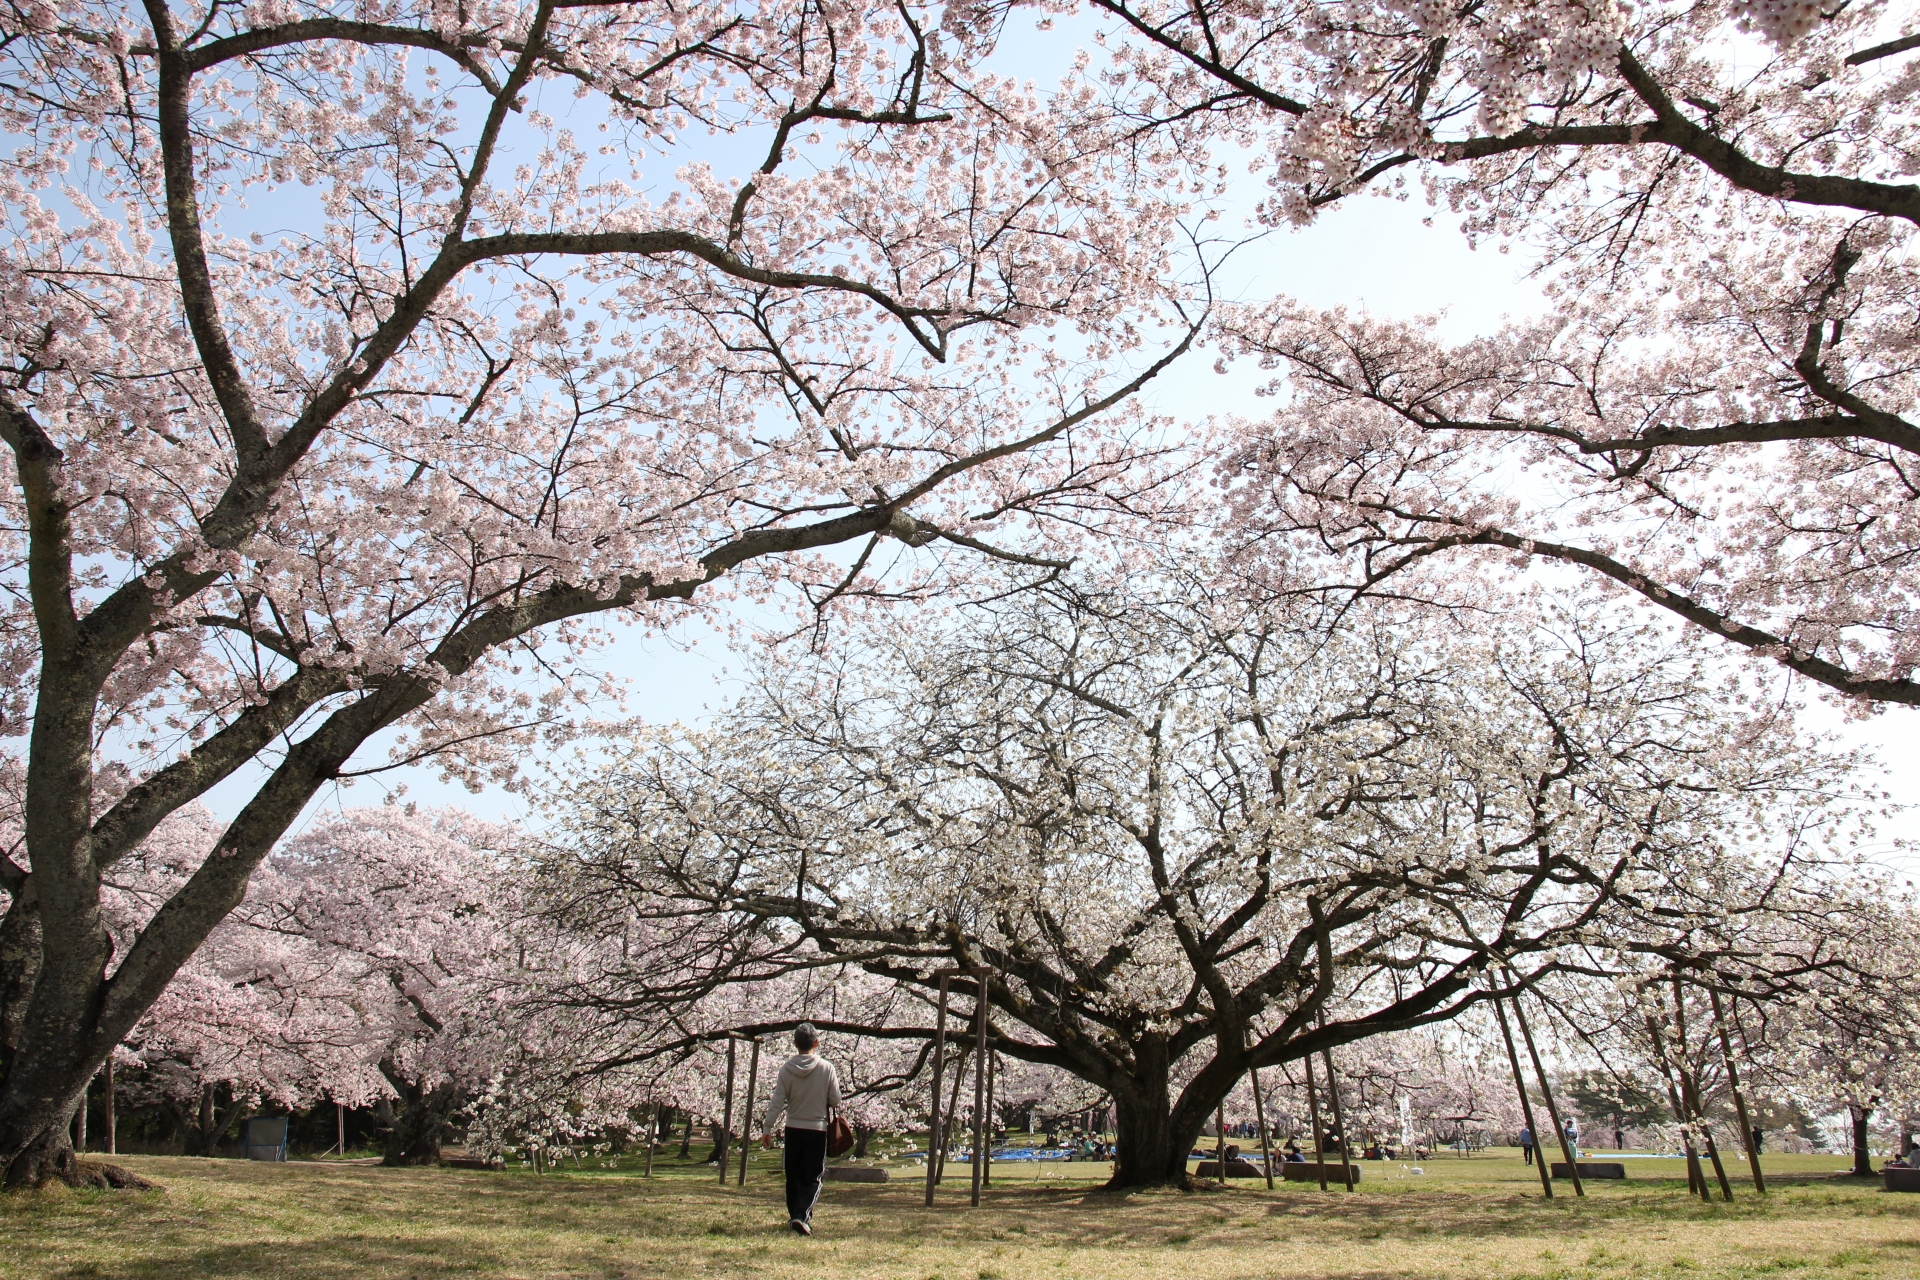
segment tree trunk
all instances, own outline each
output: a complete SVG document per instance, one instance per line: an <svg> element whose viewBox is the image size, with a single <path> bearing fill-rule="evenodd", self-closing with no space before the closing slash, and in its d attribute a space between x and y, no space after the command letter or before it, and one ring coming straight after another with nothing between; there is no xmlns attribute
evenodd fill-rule
<svg viewBox="0 0 1920 1280"><path fill-rule="evenodd" d="M853 1129L856 1139L856 1143L852 1153L853 1158L858 1159L866 1158L870 1141L877 1131L874 1127L855 1125Z"/></svg>
<svg viewBox="0 0 1920 1280"><path fill-rule="evenodd" d="M28 1004L40 969L40 926L36 893L29 879L19 894L12 895L6 915L0 918L0 1082L7 1078L8 1068L17 1052L25 1021Z"/></svg>
<svg viewBox="0 0 1920 1280"><path fill-rule="evenodd" d="M381 1063L381 1070L400 1097L387 1111L388 1127L382 1164L388 1166L433 1165L440 1161L444 1136L451 1126L451 1118L460 1101L458 1091L447 1081L428 1089L402 1077L391 1060Z"/></svg>
<svg viewBox="0 0 1920 1280"><path fill-rule="evenodd" d="M1191 1185L1187 1169L1188 1154L1204 1122L1204 1112L1196 1112L1182 1123L1170 1108L1168 1080L1164 1075L1157 1080L1132 1080L1133 1089L1115 1090L1115 1170L1107 1186L1115 1189L1170 1185L1188 1189Z"/></svg>
<svg viewBox="0 0 1920 1280"><path fill-rule="evenodd" d="M1851 1122L1854 1165L1852 1172L1855 1176L1874 1177L1868 1146L1868 1131L1871 1108L1849 1104L1849 1111Z"/></svg>

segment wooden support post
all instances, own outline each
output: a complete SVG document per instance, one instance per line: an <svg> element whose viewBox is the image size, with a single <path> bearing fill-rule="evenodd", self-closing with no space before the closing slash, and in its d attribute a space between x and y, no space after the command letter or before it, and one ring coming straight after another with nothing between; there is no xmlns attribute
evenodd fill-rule
<svg viewBox="0 0 1920 1280"><path fill-rule="evenodd" d="M108 1054L108 1064L105 1071L108 1076L108 1090L106 1090L106 1104L108 1108L106 1115L106 1123L108 1123L108 1155L119 1155L119 1142L113 1121L113 1055Z"/></svg>
<svg viewBox="0 0 1920 1280"><path fill-rule="evenodd" d="M654 1149L659 1137L661 1110L660 1104L657 1100L651 1105L646 1141L645 1169L644 1176L650 1179L653 1175Z"/></svg>
<svg viewBox="0 0 1920 1280"><path fill-rule="evenodd" d="M1224 1130L1224 1104L1223 1100L1216 1110L1216 1164L1217 1180L1223 1188L1227 1185L1226 1152L1226 1142Z"/></svg>
<svg viewBox="0 0 1920 1280"><path fill-rule="evenodd" d="M1689 1194L1697 1194L1707 1201L1711 1199L1700 1164L1686 1110L1674 1081L1674 1074L1665 1051L1664 1040L1653 1017L1647 1017L1647 1029L1654 1049L1656 1061L1661 1068L1671 1107L1680 1129L1687 1165Z"/></svg>
<svg viewBox="0 0 1920 1280"><path fill-rule="evenodd" d="M1680 1052L1676 1067L1680 1080L1682 1096L1704 1140L1707 1154L1725 1201L1732 1202L1731 1186L1718 1152L1711 1129L1706 1120L1696 1082L1687 1070L1685 1058L1689 1037L1684 1009L1684 987L1677 971L1672 977L1676 1016L1676 1031Z"/></svg>
<svg viewBox="0 0 1920 1280"><path fill-rule="evenodd" d="M757 1035L752 1041L747 1089L743 1105L743 1114L740 1163L737 1185L743 1187L747 1171L749 1158L753 1145L752 1133L756 1103L758 1061L761 1050L761 1039Z"/></svg>
<svg viewBox="0 0 1920 1280"><path fill-rule="evenodd" d="M1273 1163L1269 1129L1266 1121L1257 1067L1249 1070L1254 1100L1257 1125L1262 1148L1266 1181L1269 1191L1274 1188Z"/></svg>
<svg viewBox="0 0 1920 1280"><path fill-rule="evenodd" d="M945 1165L956 1136L958 1105L961 1088L966 1076L966 1051L964 1047L957 1046L953 1067L953 1080L948 1094L945 1115L943 1119L939 1166L936 1181L943 1181Z"/></svg>
<svg viewBox="0 0 1920 1280"><path fill-rule="evenodd" d="M1493 1006L1507 1052L1521 1106L1523 1122L1533 1139L1533 1146L1544 1197L1551 1199L1554 1195L1544 1147L1539 1141L1539 1135L1523 1073L1501 999L1496 995L1493 1000Z"/></svg>
<svg viewBox="0 0 1920 1280"><path fill-rule="evenodd" d="M1320 1188L1323 1192L1327 1190L1327 1181L1324 1156L1322 1123L1314 1077L1312 1057L1310 1052L1305 1058L1308 1096L1312 1129L1312 1144L1314 1148Z"/></svg>
<svg viewBox="0 0 1920 1280"><path fill-rule="evenodd" d="M976 973L977 992L976 996L974 1086L974 1110L972 1130L972 1158L970 1164L970 1205L978 1208L984 1178L985 1114L986 1099L988 1004L991 977L989 971L981 970Z"/></svg>
<svg viewBox="0 0 1920 1280"><path fill-rule="evenodd" d="M991 1169L992 1163L991 1148L992 1136L991 1131L993 1118L995 1114L995 1091L997 1083L997 1052L989 1048L987 1059L986 1108L988 1119L988 1134L987 1143L989 1150L982 1155L982 1187L991 1187Z"/></svg>
<svg viewBox="0 0 1920 1280"><path fill-rule="evenodd" d="M727 1063L726 1086L721 1131L718 1144L719 1183L723 1188L727 1179L731 1140L736 1074L736 1062L737 1042L730 1034L727 1040Z"/></svg>
<svg viewBox="0 0 1920 1280"><path fill-rule="evenodd" d="M946 1032L946 1020L949 997L950 977L944 973L939 978L938 1007L933 1055L925 1194L925 1205L932 1208L938 1175L938 1151L942 1126L940 1101Z"/></svg>
<svg viewBox="0 0 1920 1280"><path fill-rule="evenodd" d="M1349 1151L1349 1136L1345 1126L1339 1088L1329 1049L1322 1049L1322 1059L1326 1072L1329 1096L1339 1143L1342 1173L1346 1191L1352 1193L1354 1188Z"/></svg>
<svg viewBox="0 0 1920 1280"><path fill-rule="evenodd" d="M87 1114L92 1081L90 1077L82 1090L74 1118L74 1137L73 1144L76 1152L84 1154L87 1146Z"/></svg>
<svg viewBox="0 0 1920 1280"><path fill-rule="evenodd" d="M1742 1144L1747 1156L1753 1183L1757 1193L1763 1195L1767 1194L1758 1154L1753 1138L1753 1128L1741 1086L1719 991L1709 988L1711 1007L1722 1049L1724 1063L1740 1129Z"/></svg>
<svg viewBox="0 0 1920 1280"><path fill-rule="evenodd" d="M1513 998L1514 1015L1529 1051L1529 1056L1560 1147L1567 1162L1576 1197L1584 1198L1584 1187L1578 1168L1577 1155L1565 1133L1565 1128L1555 1102L1539 1055L1523 1011L1518 993Z"/></svg>

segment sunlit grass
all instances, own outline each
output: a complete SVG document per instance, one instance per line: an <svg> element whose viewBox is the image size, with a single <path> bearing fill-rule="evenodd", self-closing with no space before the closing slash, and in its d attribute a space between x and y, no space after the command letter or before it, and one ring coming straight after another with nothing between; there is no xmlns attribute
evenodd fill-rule
<svg viewBox="0 0 1920 1280"><path fill-rule="evenodd" d="M851 1280L1095 1280L1275 1280L1282 1277L1439 1277L1462 1280L1597 1280L1837 1277L1894 1279L1920 1275L1920 1200L1825 1175L1842 1163L1833 1157L1772 1157L1768 1167L1782 1181L1765 1201L1738 1183L1733 1204L1700 1204L1678 1182L1645 1176L1544 1202L1531 1172L1511 1156L1437 1157L1417 1176L1401 1163L1369 1164L1358 1192L1236 1183L1229 1191L1114 1196L1096 1189L1104 1166L1001 1167L981 1210L966 1208L965 1165L953 1169L935 1210L922 1208L916 1167L896 1162L898 1181L882 1186L830 1184L812 1241L785 1232L775 1154L757 1153L745 1187L719 1187L715 1169L663 1157L651 1181L636 1175L630 1158L547 1175L155 1158L125 1161L166 1188L156 1193L33 1192L0 1199L0 1277L10 1280L75 1277L262 1277L271 1280L479 1277L845 1277Z"/></svg>

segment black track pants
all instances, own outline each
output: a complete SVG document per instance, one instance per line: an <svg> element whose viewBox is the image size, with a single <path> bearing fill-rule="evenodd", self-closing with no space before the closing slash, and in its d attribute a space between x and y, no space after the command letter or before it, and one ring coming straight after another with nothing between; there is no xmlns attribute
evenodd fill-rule
<svg viewBox="0 0 1920 1280"><path fill-rule="evenodd" d="M826 1164L828 1135L824 1131L787 1127L785 1131L784 1166L786 1181L786 1198L790 1219L808 1223L820 1193Z"/></svg>

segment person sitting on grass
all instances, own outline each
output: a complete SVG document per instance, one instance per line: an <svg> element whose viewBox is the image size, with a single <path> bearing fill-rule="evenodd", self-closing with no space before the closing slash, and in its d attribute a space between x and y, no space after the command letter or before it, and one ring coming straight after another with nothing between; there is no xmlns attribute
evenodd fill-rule
<svg viewBox="0 0 1920 1280"><path fill-rule="evenodd" d="M802 1021L792 1033L797 1052L780 1069L764 1118L763 1145L771 1148L776 1120L786 1114L784 1165L790 1229L801 1236L812 1236L810 1218L820 1193L826 1165L829 1121L843 1103L834 1066L814 1054L819 1039L813 1024Z"/></svg>

